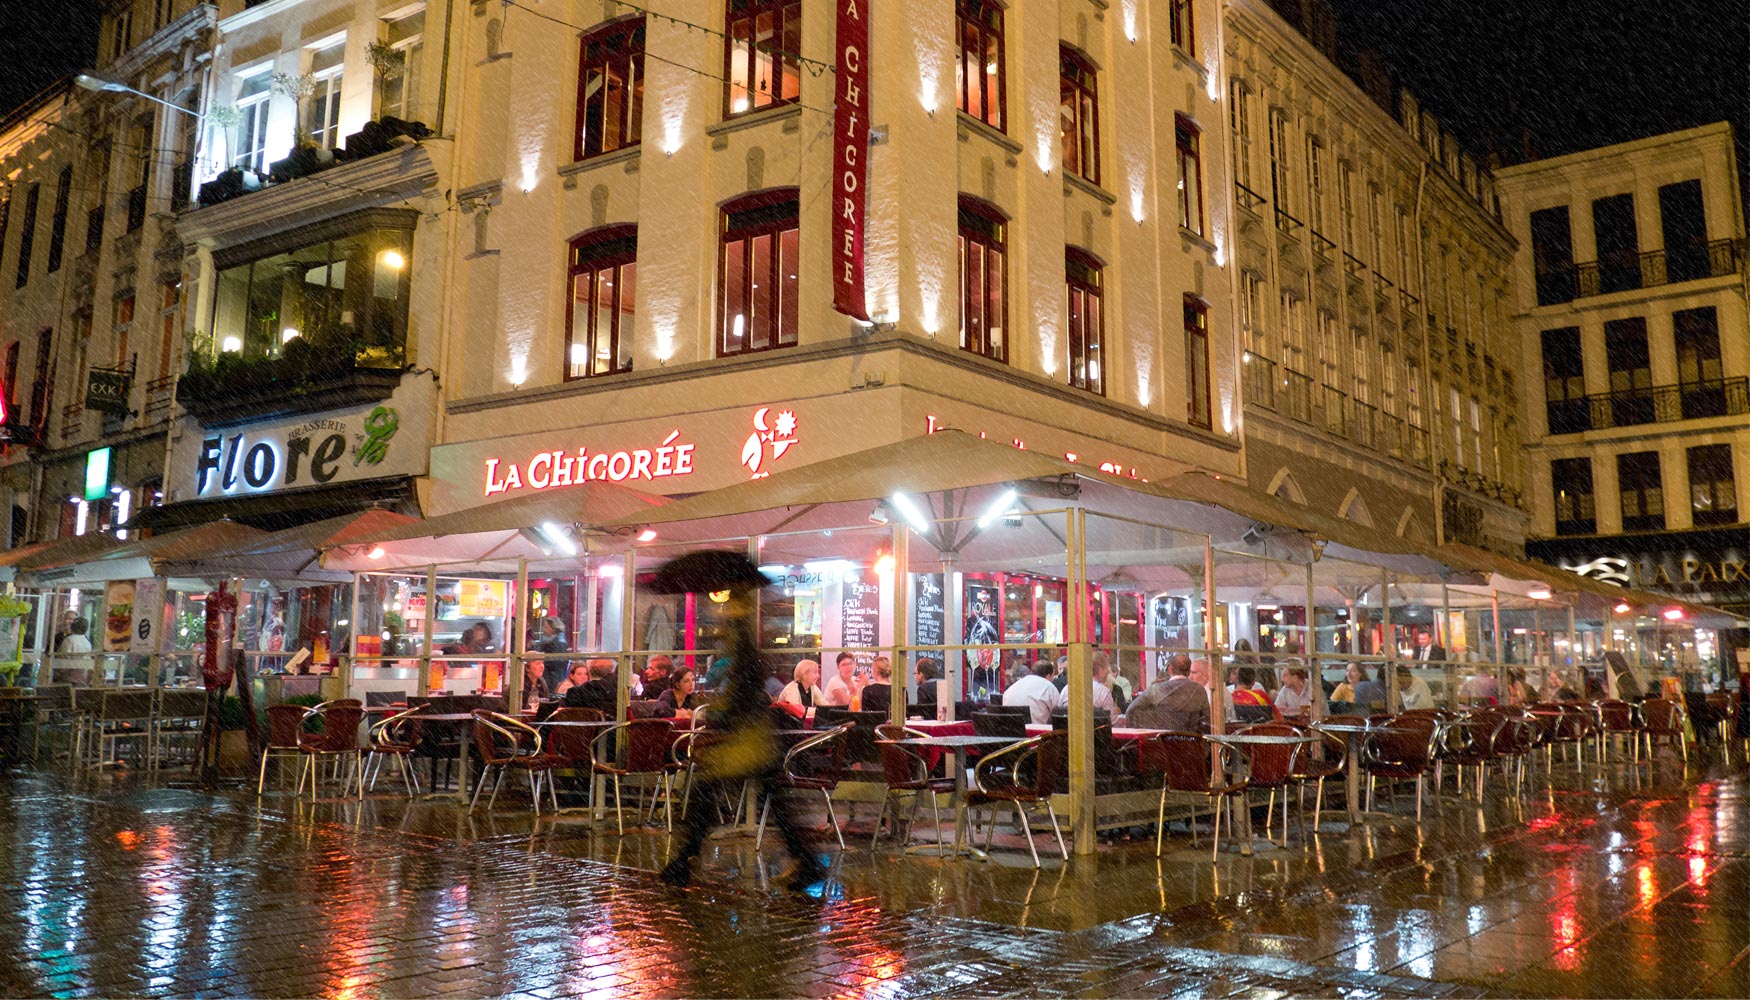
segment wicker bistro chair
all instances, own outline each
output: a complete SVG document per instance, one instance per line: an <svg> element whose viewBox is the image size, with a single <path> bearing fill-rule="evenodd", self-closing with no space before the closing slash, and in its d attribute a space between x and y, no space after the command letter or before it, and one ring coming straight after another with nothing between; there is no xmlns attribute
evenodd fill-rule
<svg viewBox="0 0 1750 1000"><path fill-rule="evenodd" d="M1683 710L1678 703L1662 698L1647 698L1641 705L1644 737L1647 745L1649 762L1652 758L1656 740L1662 740L1669 744L1675 744L1683 757L1687 760L1687 735L1684 724Z"/></svg>
<svg viewBox="0 0 1750 1000"><path fill-rule="evenodd" d="M1234 772L1232 748L1210 743L1201 734L1182 731L1166 731L1153 738L1160 751L1154 757L1161 767L1162 783L1157 821L1157 857L1162 856L1165 824L1163 819L1168 792L1201 795L1209 799L1213 812L1212 862L1219 857L1221 826L1221 806L1230 804L1233 797L1244 794L1248 784L1244 776L1236 780L1216 779L1211 760L1212 747L1221 765L1219 773L1226 775ZM1196 843L1195 817L1191 826L1194 847Z"/></svg>
<svg viewBox="0 0 1750 1000"><path fill-rule="evenodd" d="M1295 758L1292 775L1302 794L1308 783L1315 784L1315 796L1313 830L1317 831L1321 823L1325 780L1344 774L1348 749L1347 741L1338 734L1325 732L1315 727L1297 727L1300 734L1318 736L1323 743L1306 745ZM1326 752L1322 757L1311 752L1313 747L1322 746ZM1303 794L1300 807L1304 823L1304 799Z"/></svg>
<svg viewBox="0 0 1750 1000"><path fill-rule="evenodd" d="M952 795L956 786L953 777L934 775L930 762L913 748L898 745L896 740L924 736L923 732L889 723L879 727L877 746L880 753L885 784L881 804L876 817L871 842L872 850L879 837L889 801L897 795L912 793L914 801L906 826L908 842L919 810L926 796L932 805L937 843L943 851L948 847L942 837L940 808L938 798L942 794Z"/></svg>
<svg viewBox="0 0 1750 1000"><path fill-rule="evenodd" d="M1360 763L1368 776L1368 807L1372 808L1376 781L1382 778L1391 781L1414 780L1416 784L1416 817L1419 824L1422 818L1422 802L1426 774L1433 758L1436 721L1429 717L1391 718L1366 735L1360 747Z"/></svg>
<svg viewBox="0 0 1750 1000"><path fill-rule="evenodd" d="M842 829L837 819L832 797L845 773L845 756L848 742L858 722L852 719L822 733L802 740L784 754L778 781L784 788L821 792L825 801L828 819L841 849L845 847ZM771 806L771 796L766 797L756 830L755 852L759 852Z"/></svg>
<svg viewBox="0 0 1750 1000"><path fill-rule="evenodd" d="M1631 763L1639 765L1641 729L1633 704L1619 700L1601 700L1594 705L1599 725L1598 740L1600 761L1605 761L1616 738L1627 737L1631 747Z"/></svg>
<svg viewBox="0 0 1750 1000"><path fill-rule="evenodd" d="M968 791L966 801L968 809L980 806L990 807L986 828L986 848L988 852L994 830L996 806L1004 801L1014 806L1036 869L1040 864L1026 807L1044 803L1063 860L1068 861L1068 854L1051 800L1060 778L1067 770L1067 732L1052 731L997 750L983 757L974 771L974 788ZM1024 768L1021 764L1031 761L1031 768Z"/></svg>
<svg viewBox="0 0 1750 1000"><path fill-rule="evenodd" d="M487 808L492 809L506 773L514 770L526 773L534 812L539 817L543 774L547 777L546 785L549 798L554 810L558 809L556 794L551 777L554 770L565 765L565 759L544 751L540 734L532 727L508 715L484 709L472 710L473 742L482 759L482 771L469 806L470 812L474 809L482 790L496 768L497 774Z"/></svg>
<svg viewBox="0 0 1750 1000"><path fill-rule="evenodd" d="M371 728L366 761L369 787L373 792L385 759L395 759L410 799L420 794L420 787L413 761L419 742L417 723L411 719L424 711L424 706L417 706L379 720Z"/></svg>
<svg viewBox="0 0 1750 1000"><path fill-rule="evenodd" d="M304 771L310 775L312 802L316 797L321 777L321 764L328 759L339 765L351 762L357 797L363 799L363 747L359 742L359 728L364 716L362 705L355 701L352 705L311 709L310 716L322 720L323 730L319 733L301 733L299 747L305 763L300 773L299 789L301 793Z"/></svg>
<svg viewBox="0 0 1750 1000"><path fill-rule="evenodd" d="M268 724L267 743L262 752L258 770L258 796L263 793L267 766L271 759L294 759L299 761L299 793L302 788L302 763L303 753L301 747L305 719L314 713L311 709L295 705L279 704L269 706L266 710Z"/></svg>
<svg viewBox="0 0 1750 1000"><path fill-rule="evenodd" d="M672 725L669 719L633 719L605 730L595 737L591 749L591 773L609 776L613 783L617 830L624 833L621 787L623 778L645 775L650 776L654 784L650 806L653 813L658 791L667 793L665 815L667 828L673 829L672 779L676 768L670 753ZM624 754L613 752L614 742L624 738Z"/></svg>

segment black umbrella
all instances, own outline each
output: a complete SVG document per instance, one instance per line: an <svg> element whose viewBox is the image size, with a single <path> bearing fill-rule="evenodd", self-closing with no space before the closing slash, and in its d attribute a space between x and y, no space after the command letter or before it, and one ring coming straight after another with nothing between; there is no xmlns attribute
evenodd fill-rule
<svg viewBox="0 0 1750 1000"><path fill-rule="evenodd" d="M773 583L744 554L723 550L708 550L686 554L671 560L656 571L652 587L658 593L712 593L728 590L757 589Z"/></svg>

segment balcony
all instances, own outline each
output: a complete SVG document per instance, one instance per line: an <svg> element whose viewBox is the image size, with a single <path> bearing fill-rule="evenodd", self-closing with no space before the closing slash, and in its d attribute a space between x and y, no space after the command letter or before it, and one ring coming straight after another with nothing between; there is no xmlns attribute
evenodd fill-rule
<svg viewBox="0 0 1750 1000"><path fill-rule="evenodd" d="M1313 252L1316 258L1323 263L1328 263L1334 261L1336 254L1336 244L1321 233L1316 229L1310 229L1311 243Z"/></svg>
<svg viewBox="0 0 1750 1000"><path fill-rule="evenodd" d="M1536 278L1539 305L1557 304L1581 298L1729 275L1739 272L1742 253L1736 240L1725 239L1633 254L1615 255L1591 262L1577 263L1537 273Z"/></svg>
<svg viewBox="0 0 1750 1000"><path fill-rule="evenodd" d="M1265 202L1265 198L1242 183L1236 182L1235 187L1237 204L1243 210L1256 214Z"/></svg>
<svg viewBox="0 0 1750 1000"><path fill-rule="evenodd" d="M1304 222L1278 207L1275 211L1275 224L1280 233L1291 238L1298 238L1300 232L1304 227Z"/></svg>
<svg viewBox="0 0 1750 1000"><path fill-rule="evenodd" d="M1568 434L1621 427L1750 414L1750 377L1741 376L1716 381L1687 383L1582 396L1547 402L1549 434Z"/></svg>
<svg viewBox="0 0 1750 1000"><path fill-rule="evenodd" d="M285 415L347 408L386 400L392 395L404 372L399 351L348 350L340 344L323 346L300 339L292 341L278 357L263 357L225 351L210 361L198 354L178 383L177 401L207 429Z"/></svg>
<svg viewBox="0 0 1750 1000"><path fill-rule="evenodd" d="M417 140L429 138L434 133L423 123L387 117L368 122L357 132L347 137L343 148L331 150L310 146L297 147L286 158L271 164L265 176L239 167L231 167L213 180L201 185L198 198L201 207L208 207L257 191L312 175L342 164L366 159L391 150L402 136Z"/></svg>
<svg viewBox="0 0 1750 1000"><path fill-rule="evenodd" d="M1318 427L1361 448L1426 468L1429 458L1428 430L1352 397L1330 385L1315 386L1312 378L1251 351L1244 356L1243 373L1246 402L1299 422Z"/></svg>
<svg viewBox="0 0 1750 1000"><path fill-rule="evenodd" d="M1350 437L1349 404L1349 396L1331 385L1321 385L1320 404L1321 424L1326 431L1334 436L1346 438Z"/></svg>

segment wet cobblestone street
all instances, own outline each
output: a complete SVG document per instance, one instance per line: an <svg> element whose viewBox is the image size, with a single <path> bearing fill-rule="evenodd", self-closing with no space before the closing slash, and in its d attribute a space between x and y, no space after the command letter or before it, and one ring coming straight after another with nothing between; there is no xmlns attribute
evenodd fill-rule
<svg viewBox="0 0 1750 1000"><path fill-rule="evenodd" d="M1316 836L1214 863L1181 832L1157 864L1150 835L1104 842L1098 854L1033 870L1002 851L991 864L901 856L889 841L870 853L866 806L822 900L783 892L744 836L714 841L694 889L678 893L654 878L666 845L658 826L617 835L578 816L532 822L519 798L470 817L452 803L408 803L390 796L309 804L282 794L207 793L112 780L72 787L59 777L21 771L5 778L0 820L5 865L0 927L12 957L0 970L0 995L398 996L455 995L603 996L1493 996L1750 996L1750 868L1743 768L1683 771L1667 760L1652 773L1561 774L1511 807L1493 790L1485 807L1447 792L1420 832L1405 818L1349 830L1329 821Z"/></svg>

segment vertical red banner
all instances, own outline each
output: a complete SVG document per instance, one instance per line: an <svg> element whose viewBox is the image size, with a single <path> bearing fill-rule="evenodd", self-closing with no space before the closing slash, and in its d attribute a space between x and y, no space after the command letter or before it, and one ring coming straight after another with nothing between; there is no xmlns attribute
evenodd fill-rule
<svg viewBox="0 0 1750 1000"><path fill-rule="evenodd" d="M836 88L834 104L832 264L835 310L868 322L865 288L866 181L869 132L868 97L868 27L866 17L867 0L836 0Z"/></svg>

